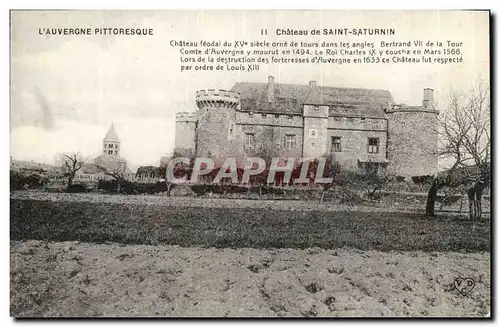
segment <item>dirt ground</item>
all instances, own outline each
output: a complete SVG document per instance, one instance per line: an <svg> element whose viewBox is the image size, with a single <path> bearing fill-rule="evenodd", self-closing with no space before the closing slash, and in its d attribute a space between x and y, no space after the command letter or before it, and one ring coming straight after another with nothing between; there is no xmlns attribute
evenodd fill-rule
<svg viewBox="0 0 500 327"><path fill-rule="evenodd" d="M267 250L247 249L183 248L175 246L147 246L143 245L93 244L74 242L49 243L38 241L11 242L11 315L18 317L49 316L214 316L222 317L262 316L271 317L304 316L308 317L337 316L377 317L382 316L443 316L476 317L488 315L490 311L490 253L462 253L386 252L351 250L347 249L323 250L315 248L303 250L287 249L271 249ZM459 277L475 279L475 287L468 295L461 295L454 287L454 280Z"/></svg>

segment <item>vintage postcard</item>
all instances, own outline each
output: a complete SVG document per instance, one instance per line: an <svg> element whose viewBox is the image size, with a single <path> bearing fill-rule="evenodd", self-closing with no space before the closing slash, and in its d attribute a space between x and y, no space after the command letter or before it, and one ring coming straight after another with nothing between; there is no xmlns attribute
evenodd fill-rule
<svg viewBox="0 0 500 327"><path fill-rule="evenodd" d="M491 276L490 18L489 11L328 11L324 10L182 11L89 11L11 10L10 15L11 94L10 229L10 312L12 317L298 317L411 318L430 317L491 318L492 289Z"/></svg>

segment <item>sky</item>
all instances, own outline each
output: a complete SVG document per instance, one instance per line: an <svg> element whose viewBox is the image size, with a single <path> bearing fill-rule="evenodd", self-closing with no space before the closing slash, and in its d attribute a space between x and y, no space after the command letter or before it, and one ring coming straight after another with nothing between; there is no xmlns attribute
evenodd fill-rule
<svg viewBox="0 0 500 327"><path fill-rule="evenodd" d="M453 12L418 11L400 12L319 11L94 11L16 11L11 13L11 155L13 159L52 163L58 152L80 151L85 157L92 158L100 154L102 141L112 122L122 142L122 155L133 168L139 165L158 165L161 156L171 153L174 145L176 111L196 111L195 92L200 89L211 88L229 89L237 82L267 82L267 76L272 75L277 83L305 84L312 80L323 86L369 88L389 90L397 103L419 105L422 100L422 89L428 87L434 88L437 102L444 107L450 89L466 90L478 79L489 81L489 36L488 13L459 11ZM377 42L381 41L448 40L464 42L463 64L443 65L436 64L334 65L269 65L257 72L179 72L179 48L170 47L170 40L233 40L361 41ZM262 27L274 32L276 28L308 29L345 28L396 28L396 36L311 36L305 37L277 36L272 33L264 39L260 34ZM108 27L151 28L155 33L151 36L39 36L39 28L78 27L87 28Z"/></svg>

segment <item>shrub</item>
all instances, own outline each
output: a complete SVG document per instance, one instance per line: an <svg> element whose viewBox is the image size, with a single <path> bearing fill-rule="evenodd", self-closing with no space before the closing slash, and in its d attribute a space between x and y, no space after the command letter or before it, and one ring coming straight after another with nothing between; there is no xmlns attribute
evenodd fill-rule
<svg viewBox="0 0 500 327"><path fill-rule="evenodd" d="M82 193L87 192L87 187L86 189L85 185L79 184L71 184L66 190L66 192L71 193Z"/></svg>
<svg viewBox="0 0 500 327"><path fill-rule="evenodd" d="M99 180L98 182L97 189L106 191L107 192L116 192L117 190L118 184L116 180Z"/></svg>
<svg viewBox="0 0 500 327"><path fill-rule="evenodd" d="M412 181L416 184L429 184L432 182L433 178L433 176L429 175L425 175L421 176L413 176L411 177Z"/></svg>
<svg viewBox="0 0 500 327"><path fill-rule="evenodd" d="M10 190L33 189L42 188L47 184L48 180L47 178L39 174L32 173L28 175L24 174L20 172L10 170Z"/></svg>

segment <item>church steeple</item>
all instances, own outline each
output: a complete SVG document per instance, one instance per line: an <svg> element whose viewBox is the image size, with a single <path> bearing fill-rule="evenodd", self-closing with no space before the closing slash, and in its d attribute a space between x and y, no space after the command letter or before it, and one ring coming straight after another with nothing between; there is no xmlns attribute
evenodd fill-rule
<svg viewBox="0 0 500 327"><path fill-rule="evenodd" d="M115 124L112 124L103 140L103 154L106 155L115 156L119 156L120 150L120 146L121 142L115 130L114 125Z"/></svg>

